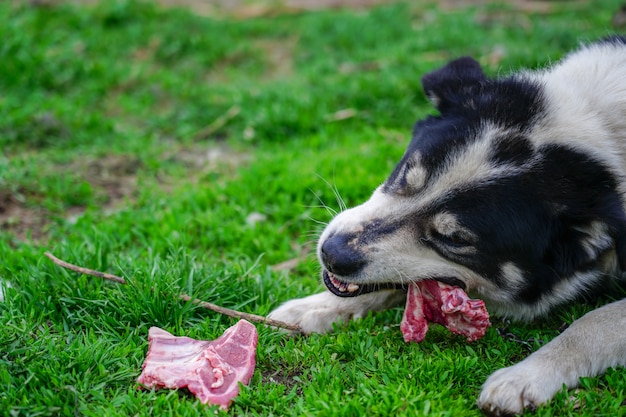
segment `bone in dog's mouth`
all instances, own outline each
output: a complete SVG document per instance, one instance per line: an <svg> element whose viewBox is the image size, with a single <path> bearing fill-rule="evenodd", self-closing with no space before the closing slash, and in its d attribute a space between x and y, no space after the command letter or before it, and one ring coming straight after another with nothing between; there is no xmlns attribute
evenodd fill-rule
<svg viewBox="0 0 626 417"><path fill-rule="evenodd" d="M480 339L485 333L490 324L489 315L482 300L469 298L465 292L466 286L461 280L451 277L441 277L437 279L429 279L403 284L386 283L380 284L358 284L351 282L346 283L338 279L336 275L325 269L323 275L324 282L330 291L334 294L341 297L353 297L370 292L386 289L401 289L407 292L406 307L400 327L406 342L421 342L425 338L429 322L436 323L444 326L451 332L465 336L468 342Z"/></svg>

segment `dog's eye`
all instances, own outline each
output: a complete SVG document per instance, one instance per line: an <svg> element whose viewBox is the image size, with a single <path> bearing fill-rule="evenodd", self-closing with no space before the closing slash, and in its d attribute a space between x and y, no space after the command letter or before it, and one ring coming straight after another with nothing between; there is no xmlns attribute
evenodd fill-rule
<svg viewBox="0 0 626 417"><path fill-rule="evenodd" d="M458 232L454 232L447 235L439 234L441 233L436 233L438 238L445 244L449 246L458 247L462 247L471 246L472 244L471 240L466 236L462 233Z"/></svg>

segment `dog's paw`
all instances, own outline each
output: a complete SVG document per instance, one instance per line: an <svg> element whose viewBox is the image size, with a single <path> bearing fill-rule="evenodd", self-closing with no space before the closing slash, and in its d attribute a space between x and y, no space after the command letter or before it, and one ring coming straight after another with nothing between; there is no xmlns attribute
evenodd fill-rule
<svg viewBox="0 0 626 417"><path fill-rule="evenodd" d="M341 322L346 323L351 320L363 317L370 311L376 311L386 309L401 303L405 298L405 294L401 291L380 291L355 297L341 298L327 291L299 299L291 300L283 304L269 314L269 318L300 326L303 334L330 332L333 328L333 323Z"/></svg>
<svg viewBox="0 0 626 417"><path fill-rule="evenodd" d="M539 363L528 362L524 361L513 366L496 371L488 378L482 388L477 404L486 414L494 416L507 416L521 414L526 409L534 410L540 405L549 401L563 387L563 380L548 366L543 366Z"/></svg>
<svg viewBox="0 0 626 417"><path fill-rule="evenodd" d="M302 333L306 334L315 333L324 333L332 330L333 323L341 321L347 321L353 318L353 313L341 307L341 303L342 299L328 292L324 292L303 298L290 300L286 302L271 312L268 317L273 319L300 326Z"/></svg>

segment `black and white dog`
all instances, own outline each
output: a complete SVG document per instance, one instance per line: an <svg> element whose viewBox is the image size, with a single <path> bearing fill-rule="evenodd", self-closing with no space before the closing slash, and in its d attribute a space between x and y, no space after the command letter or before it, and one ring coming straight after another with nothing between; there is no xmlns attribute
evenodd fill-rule
<svg viewBox="0 0 626 417"><path fill-rule="evenodd" d="M618 285L626 264L626 38L614 37L581 48L550 69L524 72L504 78L488 79L474 59L463 57L423 77L423 89L440 114L418 122L405 155L390 176L364 204L338 214L322 233L318 247L324 282L330 291L285 303L270 314L274 318L299 324L305 332L326 332L335 321L355 318L402 303L406 295L400 288L412 281L432 279L461 287L471 295L484 299L490 313L527 321L592 292L605 292ZM610 367L626 365L626 299L594 310L572 324L564 333L519 364L495 372L484 384L477 403L484 411L497 415L516 413L548 401L564 386L575 387L580 377L597 375Z"/></svg>

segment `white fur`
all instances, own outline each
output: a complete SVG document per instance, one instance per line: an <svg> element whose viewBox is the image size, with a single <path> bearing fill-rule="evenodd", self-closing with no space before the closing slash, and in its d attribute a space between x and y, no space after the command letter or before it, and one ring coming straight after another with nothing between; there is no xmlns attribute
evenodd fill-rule
<svg viewBox="0 0 626 417"><path fill-rule="evenodd" d="M340 298L328 292L323 292L299 299L288 301L270 313L269 318L299 325L304 334L317 333L324 333L332 330L333 323L347 322L353 319L358 319L364 317L371 311L385 310L398 305L404 301L405 295L402 291L388 290L370 293L354 298Z"/></svg>

